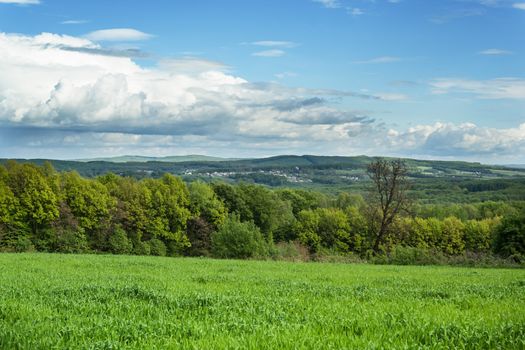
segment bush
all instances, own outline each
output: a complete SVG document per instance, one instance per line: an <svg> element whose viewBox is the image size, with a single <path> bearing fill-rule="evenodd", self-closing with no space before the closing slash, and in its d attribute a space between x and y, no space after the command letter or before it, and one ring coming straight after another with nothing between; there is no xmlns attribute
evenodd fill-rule
<svg viewBox="0 0 525 350"><path fill-rule="evenodd" d="M150 255L151 253L151 248L149 242L139 241L134 244L133 254L138 255Z"/></svg>
<svg viewBox="0 0 525 350"><path fill-rule="evenodd" d="M110 251L116 254L129 254L133 248L132 244L129 240L125 231L121 227L117 227L109 238L108 242L109 244Z"/></svg>
<svg viewBox="0 0 525 350"><path fill-rule="evenodd" d="M24 236L20 236L15 243L14 247L14 251L19 253L24 252L31 252L35 250L35 248L30 239Z"/></svg>
<svg viewBox="0 0 525 350"><path fill-rule="evenodd" d="M88 252L90 250L86 235L80 230L66 230L68 229L60 231L56 236L54 244L53 243L56 252L76 254Z"/></svg>
<svg viewBox="0 0 525 350"><path fill-rule="evenodd" d="M166 256L167 252L167 250L166 246L163 241L159 240L161 239L154 238L149 241L150 250L150 254L156 256Z"/></svg>
<svg viewBox="0 0 525 350"><path fill-rule="evenodd" d="M213 256L220 258L231 258L242 259L258 257L264 257L268 256L268 245L257 226L251 222L240 222L239 217L235 215L231 215L226 221L219 231L212 235L212 250Z"/></svg>

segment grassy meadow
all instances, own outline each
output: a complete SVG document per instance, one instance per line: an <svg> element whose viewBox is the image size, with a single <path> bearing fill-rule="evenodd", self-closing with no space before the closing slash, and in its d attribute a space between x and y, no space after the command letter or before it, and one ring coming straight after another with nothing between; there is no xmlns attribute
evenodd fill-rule
<svg viewBox="0 0 525 350"><path fill-rule="evenodd" d="M0 254L0 349L256 349L313 349L370 348L481 349L496 348L525 349L525 270L511 269L484 269L449 267L413 267L312 263L301 263L97 255L23 254Z"/></svg>

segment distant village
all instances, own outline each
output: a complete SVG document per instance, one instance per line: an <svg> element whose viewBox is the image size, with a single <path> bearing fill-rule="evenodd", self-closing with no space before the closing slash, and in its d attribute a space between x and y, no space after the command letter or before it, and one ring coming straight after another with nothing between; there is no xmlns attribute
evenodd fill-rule
<svg viewBox="0 0 525 350"><path fill-rule="evenodd" d="M287 182L294 183L313 183L312 179L300 174L300 170L297 166L292 173L281 170L268 170L246 171L223 171L205 172L201 172L196 169L186 169L182 175L189 176L198 175L207 177L216 178L233 178L241 176L246 176L256 174L271 176L276 176L284 178ZM349 181L359 181L359 176L347 176L341 175L340 178Z"/></svg>

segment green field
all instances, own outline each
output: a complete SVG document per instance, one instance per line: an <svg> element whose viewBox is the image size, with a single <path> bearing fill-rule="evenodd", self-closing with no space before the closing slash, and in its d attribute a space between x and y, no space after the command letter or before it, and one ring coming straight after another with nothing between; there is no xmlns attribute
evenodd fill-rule
<svg viewBox="0 0 525 350"><path fill-rule="evenodd" d="M414 267L249 261L97 255L0 254L0 349L109 349L134 348L138 349L285 348L333 349L348 348L464 348L473 349L496 348L525 349L525 270L442 267Z"/></svg>

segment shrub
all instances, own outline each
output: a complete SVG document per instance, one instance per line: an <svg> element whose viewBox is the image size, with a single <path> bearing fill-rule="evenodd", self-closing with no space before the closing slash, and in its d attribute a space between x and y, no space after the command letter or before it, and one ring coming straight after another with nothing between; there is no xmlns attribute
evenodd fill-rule
<svg viewBox="0 0 525 350"><path fill-rule="evenodd" d="M110 251L116 254L129 254L133 248L132 244L129 240L125 231L121 227L117 227L109 238L108 242L109 244Z"/></svg>
<svg viewBox="0 0 525 350"><path fill-rule="evenodd" d="M35 250L35 248L30 239L24 236L20 236L15 243L14 247L14 251L17 252L31 252Z"/></svg>
<svg viewBox="0 0 525 350"><path fill-rule="evenodd" d="M86 235L80 230L66 230L68 229L62 231L57 234L54 242L55 251L63 253L70 253L74 254L89 252L89 247Z"/></svg>
<svg viewBox="0 0 525 350"><path fill-rule="evenodd" d="M154 238L149 241L150 249L150 254L156 256L166 256L167 252L167 250L166 246L163 241L159 240L161 239Z"/></svg>
<svg viewBox="0 0 525 350"><path fill-rule="evenodd" d="M140 255L150 255L151 253L151 248L149 242L139 241L134 244L133 254Z"/></svg>
<svg viewBox="0 0 525 350"><path fill-rule="evenodd" d="M226 221L219 231L212 235L212 252L215 257L222 258L234 258L241 259L268 256L268 245L257 226L251 222L240 222L239 217L235 215L231 215Z"/></svg>

